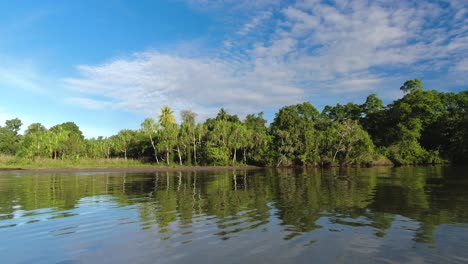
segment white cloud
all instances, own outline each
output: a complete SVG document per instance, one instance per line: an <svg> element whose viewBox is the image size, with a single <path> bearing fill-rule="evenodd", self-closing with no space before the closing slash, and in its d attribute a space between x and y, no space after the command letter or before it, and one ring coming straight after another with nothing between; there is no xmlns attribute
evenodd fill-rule
<svg viewBox="0 0 468 264"><path fill-rule="evenodd" d="M459 62L455 64L454 70L458 72L465 72L463 73L468 74L468 58L465 58L459 61Z"/></svg>
<svg viewBox="0 0 468 264"><path fill-rule="evenodd" d="M331 91L335 93L351 92L364 91L368 91L376 89L378 84L381 84L384 80L381 78L371 78L359 77L357 78L347 78L342 80L338 82L335 89L332 88Z"/></svg>
<svg viewBox="0 0 468 264"><path fill-rule="evenodd" d="M290 84L290 80L286 79L274 72L263 71L262 66L245 65L209 58L186 58L174 55L162 54L154 52L138 53L128 59L120 59L100 66L80 66L79 70L83 77L66 79L66 84L79 93L90 97L72 98L68 99L87 108L97 108L100 102L91 98L95 96L104 97L104 105L139 112L153 114L166 104L178 111L185 109L190 109L203 114L212 114L222 106L241 114L303 100L302 90Z"/></svg>
<svg viewBox="0 0 468 264"><path fill-rule="evenodd" d="M395 94L385 89L391 85L398 92L395 80L415 78L427 74L441 74L448 70L461 71L466 70L466 61L457 59L468 53L468 27L465 22L467 14L455 0L445 7L435 3L419 1L387 1L341 0L334 3L304 0L296 3L279 5L282 1L191 0L190 3L199 7L217 9L222 8L249 9L249 15L240 17L239 26L231 33L239 38L226 39L220 43L221 52L194 56L181 55L177 50L170 53L163 53L159 51L138 53L126 58L116 59L104 64L78 66L79 77L69 78L64 81L79 94L70 100L89 108L104 106L152 114L165 105L170 105L176 110L191 109L199 113L214 114L221 106L240 114L255 112L300 102L312 97L319 98L334 94L347 95L366 94L370 91L386 94ZM255 30L254 38L246 38Z"/></svg>
<svg viewBox="0 0 468 264"><path fill-rule="evenodd" d="M118 108L117 105L109 101L90 99L92 98L88 98L70 97L72 98L67 98L67 102L71 103L72 104L80 105L88 109L92 109L96 110L103 109L107 109Z"/></svg>
<svg viewBox="0 0 468 264"><path fill-rule="evenodd" d="M242 29L236 33L242 36L246 35L260 25L266 20L272 17L272 12L268 11L266 11L256 16L249 22L244 25Z"/></svg>

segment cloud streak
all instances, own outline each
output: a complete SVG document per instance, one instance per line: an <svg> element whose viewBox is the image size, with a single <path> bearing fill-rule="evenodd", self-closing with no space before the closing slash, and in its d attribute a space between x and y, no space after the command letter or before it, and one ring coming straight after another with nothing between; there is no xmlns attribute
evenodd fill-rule
<svg viewBox="0 0 468 264"><path fill-rule="evenodd" d="M65 79L65 83L79 95L69 100L88 108L109 107L153 114L164 105L170 105L177 111L189 108L199 113L214 114L221 106L241 114L277 108L309 99L313 101L332 94L346 96L375 92L385 94L388 87L397 81L434 74L448 76L452 73L466 70L466 59L458 59L468 52L468 27L465 22L468 15L461 2L453 1L446 5L420 1L335 1L331 4L319 1L299 1L294 3L279 5L280 1L210 1L198 0L189 2L193 5L215 8L231 7L255 9L255 15L238 21L239 25L231 34L241 38L259 29L263 30L253 38L244 39L228 38L219 44L221 52L200 56L183 56L176 52L166 53L156 51L136 53L126 58L115 59L99 65L83 65L78 67L79 76ZM276 4L273 10L269 4Z"/></svg>
<svg viewBox="0 0 468 264"><path fill-rule="evenodd" d="M134 54L130 58L113 61L107 64L96 66L82 66L78 67L83 78L70 78L65 80L66 84L81 95L90 97L70 98L74 102L88 108L96 109L101 105L107 107L113 107L152 114L165 105L170 105L177 111L185 109L191 109L200 113L214 113L220 105L242 114L257 110L259 105L263 107L274 107L281 103L290 103L303 99L302 90L288 85L289 81L284 79L280 76L272 76L267 72L260 72L259 68L254 72L249 69L254 66L235 63L231 63L221 60L206 58L191 59L177 56L152 52ZM89 99L94 96L100 96L101 100Z"/></svg>

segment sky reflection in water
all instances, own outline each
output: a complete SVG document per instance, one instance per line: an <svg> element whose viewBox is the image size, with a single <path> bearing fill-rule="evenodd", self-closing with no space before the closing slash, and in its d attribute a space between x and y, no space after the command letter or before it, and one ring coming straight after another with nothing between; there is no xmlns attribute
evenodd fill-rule
<svg viewBox="0 0 468 264"><path fill-rule="evenodd" d="M468 261L468 177L466 168L434 167L406 167L400 168L339 169L322 171L282 170L181 172L90 174L0 174L0 257L3 263L85 263L98 261L105 263L187 263L215 262L226 263L255 263L315 262L322 263L403 262L462 263Z"/></svg>

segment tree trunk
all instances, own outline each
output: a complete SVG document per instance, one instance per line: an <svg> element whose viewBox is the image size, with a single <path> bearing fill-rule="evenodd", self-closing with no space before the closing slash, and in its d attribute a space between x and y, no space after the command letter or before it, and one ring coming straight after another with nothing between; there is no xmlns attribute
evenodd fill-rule
<svg viewBox="0 0 468 264"><path fill-rule="evenodd" d="M179 159L179 164L182 165L182 161L181 152L179 146L177 146L177 150Z"/></svg>
<svg viewBox="0 0 468 264"><path fill-rule="evenodd" d="M192 165L190 164L191 160L191 156L189 152L189 147L188 149L186 144L184 144L184 155L183 155L186 160L187 165Z"/></svg>
<svg viewBox="0 0 468 264"><path fill-rule="evenodd" d="M237 157L236 159L237 152L237 149L235 148L234 147L233 161L233 163L236 162Z"/></svg>
<svg viewBox="0 0 468 264"><path fill-rule="evenodd" d="M245 165L246 163L246 150L244 147L243 154L243 159Z"/></svg>
<svg viewBox="0 0 468 264"><path fill-rule="evenodd" d="M284 160L280 158L279 162L277 162L276 167L279 167L283 161Z"/></svg>
<svg viewBox="0 0 468 264"><path fill-rule="evenodd" d="M166 162L168 166L169 164L169 150L166 150Z"/></svg>
<svg viewBox="0 0 468 264"><path fill-rule="evenodd" d="M340 140L336 149L337 149L334 155L332 163L333 162L334 164L337 155L341 150L342 152L342 146L345 134L344 136L344 132L341 136Z"/></svg>
<svg viewBox="0 0 468 264"><path fill-rule="evenodd" d="M124 152L124 158L126 162L127 160L127 149L125 149Z"/></svg>
<svg viewBox="0 0 468 264"><path fill-rule="evenodd" d="M337 155L338 154L340 150L337 150L334 155L333 158L332 162L334 163Z"/></svg>
<svg viewBox="0 0 468 264"><path fill-rule="evenodd" d="M194 164L197 165L198 165L197 162L196 146L196 141L194 140L193 144L194 158Z"/></svg>
<svg viewBox="0 0 468 264"><path fill-rule="evenodd" d="M156 148L154 151L155 159L157 163L158 164L159 164L159 160L157 156L157 153Z"/></svg>
<svg viewBox="0 0 468 264"><path fill-rule="evenodd" d="M151 136L150 137L151 143L154 150L155 159L157 163L158 165L159 163L159 161L157 155L157 150L153 140Z"/></svg>

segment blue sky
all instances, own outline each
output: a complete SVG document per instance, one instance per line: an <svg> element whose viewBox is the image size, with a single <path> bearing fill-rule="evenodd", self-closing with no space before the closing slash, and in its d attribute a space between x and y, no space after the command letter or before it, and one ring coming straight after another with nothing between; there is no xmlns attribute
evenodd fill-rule
<svg viewBox="0 0 468 264"><path fill-rule="evenodd" d="M228 0L84 1L0 1L0 122L18 116L26 126L33 122L39 122L49 127L62 122L75 121L87 137L111 135L124 128L137 129L145 117L156 117L161 107L169 104L178 115L179 110L190 109L198 113L200 120L214 115L222 107L241 116L263 110L270 122L278 108L286 105L310 101L320 110L327 104L353 102L362 103L368 94L375 93L386 102L402 97L399 88L406 79L421 78L426 88L457 92L468 88L468 5L466 0L440 1L389 1L338 0L334 1Z"/></svg>

